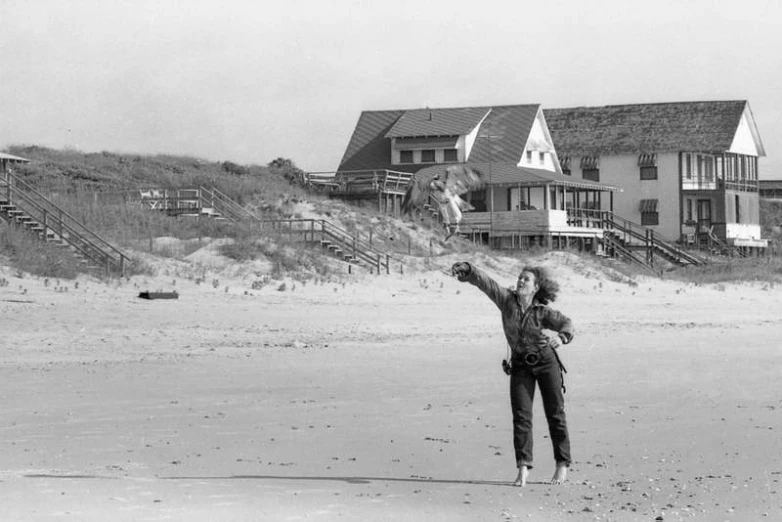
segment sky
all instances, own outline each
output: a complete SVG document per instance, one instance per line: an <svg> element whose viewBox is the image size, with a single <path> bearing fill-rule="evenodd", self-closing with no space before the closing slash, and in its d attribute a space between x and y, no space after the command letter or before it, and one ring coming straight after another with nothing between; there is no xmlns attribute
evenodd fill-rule
<svg viewBox="0 0 782 522"><path fill-rule="evenodd" d="M23 144L97 152L189 155L207 160L264 165L279 157L289 158L306 171L335 171L362 111L371 110L527 104L541 104L543 108L709 100L748 100L767 154L759 161L761 179L782 179L782 3L777 0L660 0L640 2L632 0L463 1L417 0L246 0L0 0L0 148Z"/></svg>

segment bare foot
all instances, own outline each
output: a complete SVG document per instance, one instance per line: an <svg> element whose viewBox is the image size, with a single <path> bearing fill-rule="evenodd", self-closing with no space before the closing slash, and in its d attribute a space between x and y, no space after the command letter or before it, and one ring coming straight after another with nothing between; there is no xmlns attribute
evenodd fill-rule
<svg viewBox="0 0 782 522"><path fill-rule="evenodd" d="M551 480L551 485L556 485L563 484L565 481L567 476L568 466L564 464L558 464L556 467L555 472Z"/></svg>
<svg viewBox="0 0 782 522"><path fill-rule="evenodd" d="M529 470L527 466L521 466L517 477L513 484L515 486L522 487L526 486L527 479L529 475Z"/></svg>

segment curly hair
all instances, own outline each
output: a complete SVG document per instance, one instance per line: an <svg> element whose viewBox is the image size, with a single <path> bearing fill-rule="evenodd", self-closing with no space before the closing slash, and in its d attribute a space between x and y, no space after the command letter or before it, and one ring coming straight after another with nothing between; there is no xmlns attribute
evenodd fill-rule
<svg viewBox="0 0 782 522"><path fill-rule="evenodd" d="M535 277L535 281L539 288L534 297L534 299L543 304L547 304L556 300L559 289L559 284L551 278L549 271L545 267L539 266L525 266L520 273L527 272L532 273Z"/></svg>

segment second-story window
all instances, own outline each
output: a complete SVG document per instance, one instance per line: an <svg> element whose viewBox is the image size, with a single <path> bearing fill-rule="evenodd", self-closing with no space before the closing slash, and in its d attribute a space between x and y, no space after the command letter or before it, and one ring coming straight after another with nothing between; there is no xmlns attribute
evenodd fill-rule
<svg viewBox="0 0 782 522"><path fill-rule="evenodd" d="M586 180L598 182L600 181L599 161L599 156L583 156L581 160L582 178Z"/></svg>
<svg viewBox="0 0 782 522"><path fill-rule="evenodd" d="M570 176L571 174L570 160L570 156L564 156L560 158L560 163L562 171L563 174L566 175Z"/></svg>
<svg viewBox="0 0 782 522"><path fill-rule="evenodd" d="M542 165L546 164L545 163L545 152L540 152L538 153L539 157L539 163Z"/></svg>
<svg viewBox="0 0 782 522"><path fill-rule="evenodd" d="M400 151L400 163L404 164L408 163L412 163L414 162L413 155L413 151L411 150L404 150Z"/></svg>
<svg viewBox="0 0 782 522"><path fill-rule="evenodd" d="M432 149L421 150L421 163L435 163L435 151L436 150Z"/></svg>
<svg viewBox="0 0 782 522"><path fill-rule="evenodd" d="M654 180L658 179L657 164L657 156L653 153L644 153L639 155L638 164L640 171L640 180Z"/></svg>

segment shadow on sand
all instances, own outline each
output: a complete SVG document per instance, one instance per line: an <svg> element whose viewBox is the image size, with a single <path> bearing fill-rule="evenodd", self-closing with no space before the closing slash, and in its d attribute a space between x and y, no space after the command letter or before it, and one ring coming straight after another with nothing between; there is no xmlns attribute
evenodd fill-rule
<svg viewBox="0 0 782 522"><path fill-rule="evenodd" d="M276 475L229 475L227 476L164 476L154 477L158 480L184 480L267 480L274 481L278 480L293 481L333 481L351 484L367 484L375 482L389 482L475 485L512 487L512 481L468 480L440 479L420 477L401 478L397 477L337 476L298 476ZM72 474L25 474L24 478L67 479L121 479L125 477L103 475ZM546 484L542 482L528 482L528 484Z"/></svg>

